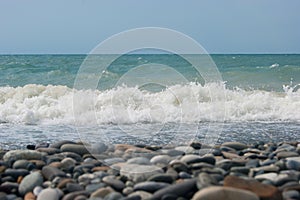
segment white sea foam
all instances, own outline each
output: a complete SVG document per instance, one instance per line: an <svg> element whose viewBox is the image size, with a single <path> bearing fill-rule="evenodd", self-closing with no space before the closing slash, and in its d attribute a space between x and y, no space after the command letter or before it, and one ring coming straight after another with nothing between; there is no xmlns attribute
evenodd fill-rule
<svg viewBox="0 0 300 200"><path fill-rule="evenodd" d="M154 93L136 88L121 87L105 91L93 90L74 90L65 86L47 86L31 84L23 87L0 87L0 122L14 123L35 124L43 123L60 124L85 124L96 123L100 124L111 123L124 123L128 124L135 123L176 122L181 122L190 123L204 121L300 121L300 93L299 86L293 87L285 85L283 93L257 90L249 91L238 89L230 90L219 84L208 84L204 86L192 83L188 85L175 85L163 91ZM75 103L73 108L73 102L75 96Z"/></svg>

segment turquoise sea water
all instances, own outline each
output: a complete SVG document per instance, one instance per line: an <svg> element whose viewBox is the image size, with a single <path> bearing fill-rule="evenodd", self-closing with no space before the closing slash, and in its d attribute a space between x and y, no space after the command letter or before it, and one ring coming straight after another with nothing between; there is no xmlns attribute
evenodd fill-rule
<svg viewBox="0 0 300 200"><path fill-rule="evenodd" d="M132 54L120 57L101 73L101 78L96 88L80 90L73 86L79 69L86 57L85 55L0 55L0 142L3 148L16 148L30 143L51 141L63 139L77 139L81 138L89 142L90 138L98 138L107 142L117 143L121 142L162 144L184 142L196 139L207 141L211 138L216 138L212 142L220 142L226 140L237 140L247 142L261 140L269 141L300 140L300 55L211 55L212 59L218 68L223 80L219 83L206 83L198 72L188 62L177 55L159 54ZM148 67L146 71L135 72L135 76L130 76L130 80L136 80L140 77L148 77L150 71L152 80L173 80L167 85L146 85L133 87L119 84L123 77L138 66ZM160 65L172 68L185 78L186 82L182 83L176 81L172 74ZM97 74L92 71L84 74L87 81L99 78ZM99 58L96 63L101 65L103 61Z"/></svg>

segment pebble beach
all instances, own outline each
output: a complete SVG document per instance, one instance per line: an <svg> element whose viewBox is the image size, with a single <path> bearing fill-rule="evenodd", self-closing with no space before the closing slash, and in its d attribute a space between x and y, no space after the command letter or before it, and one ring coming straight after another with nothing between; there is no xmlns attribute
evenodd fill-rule
<svg viewBox="0 0 300 200"><path fill-rule="evenodd" d="M288 142L270 143L258 142L254 144L246 144L238 142L227 142L214 146L205 145L198 142L193 142L185 146L153 146L120 144L108 145L101 143L94 145L83 144L79 142L67 141L61 141L50 144L45 143L26 146L28 149L16 150L0 150L0 200L7 200L88 200L144 200L148 199L157 200L211 200L215 199L230 200L293 200L300 199L300 142Z"/></svg>

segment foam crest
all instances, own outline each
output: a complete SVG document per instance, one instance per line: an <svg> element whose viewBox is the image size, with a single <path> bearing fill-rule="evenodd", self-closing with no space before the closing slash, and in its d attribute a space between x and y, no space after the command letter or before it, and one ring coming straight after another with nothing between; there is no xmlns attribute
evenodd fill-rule
<svg viewBox="0 0 300 200"><path fill-rule="evenodd" d="M80 125L115 123L113 124L152 123L181 122L188 123L207 121L300 121L300 95L299 86L284 86L284 92L271 92L259 90L247 91L239 88L232 90L226 89L224 85L214 83L203 86L193 83L186 85L175 85L170 87L163 91L154 93L134 87L128 87L124 86L104 91L94 90L77 90L69 88L65 86L55 86L51 85L45 86L32 84L21 87L0 87L0 122L32 124L82 124Z"/></svg>

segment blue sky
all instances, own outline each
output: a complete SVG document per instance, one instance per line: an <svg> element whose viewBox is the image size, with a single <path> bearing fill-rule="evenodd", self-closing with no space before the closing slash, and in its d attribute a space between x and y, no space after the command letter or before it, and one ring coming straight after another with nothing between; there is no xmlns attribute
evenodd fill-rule
<svg viewBox="0 0 300 200"><path fill-rule="evenodd" d="M0 54L27 53L87 53L91 50L100 42L112 35L133 28L152 26L170 28L184 33L195 39L210 53L300 53L300 0L198 0L182 1L176 0L112 0L106 1L94 0L0 0Z"/></svg>

